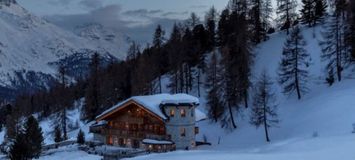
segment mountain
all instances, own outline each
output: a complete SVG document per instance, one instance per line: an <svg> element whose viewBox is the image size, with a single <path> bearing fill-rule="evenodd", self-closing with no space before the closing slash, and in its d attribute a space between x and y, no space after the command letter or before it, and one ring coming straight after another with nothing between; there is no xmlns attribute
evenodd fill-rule
<svg viewBox="0 0 355 160"><path fill-rule="evenodd" d="M89 24L77 27L73 32L65 30L55 25L50 23L43 19L32 14L12 0L1 0L0 3L0 90L0 97L11 98L17 93L24 91L30 91L47 88L56 80L57 66L61 63L65 65L70 74L74 78L80 76L87 71L88 63L92 54L96 52L99 53L104 64L125 58L125 52L128 46L128 41L122 36L99 24Z"/></svg>

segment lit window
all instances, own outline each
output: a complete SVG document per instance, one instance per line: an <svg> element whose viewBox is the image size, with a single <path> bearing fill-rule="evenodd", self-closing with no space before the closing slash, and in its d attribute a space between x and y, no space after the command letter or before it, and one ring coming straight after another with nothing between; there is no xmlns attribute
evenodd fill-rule
<svg viewBox="0 0 355 160"><path fill-rule="evenodd" d="M181 117L185 117L186 115L186 110L185 109L181 109L180 111Z"/></svg>
<svg viewBox="0 0 355 160"><path fill-rule="evenodd" d="M181 136L181 137L185 137L186 136L186 132L185 128L181 128L181 134L180 132Z"/></svg>
<svg viewBox="0 0 355 160"><path fill-rule="evenodd" d="M175 113L175 110L174 109L170 109L170 117L174 117Z"/></svg>

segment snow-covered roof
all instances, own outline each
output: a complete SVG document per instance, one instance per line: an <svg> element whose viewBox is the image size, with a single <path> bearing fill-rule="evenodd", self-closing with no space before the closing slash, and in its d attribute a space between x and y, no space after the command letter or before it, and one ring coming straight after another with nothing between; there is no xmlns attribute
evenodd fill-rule
<svg viewBox="0 0 355 160"><path fill-rule="evenodd" d="M133 100L135 102L141 105L150 111L157 115L163 119L167 119L167 118L161 110L160 107L161 104L177 104L175 105L182 104L187 104L198 105L199 103L199 99L193 96L186 94L155 94L157 95L142 96L138 96L132 97L124 101L119 103L107 110L103 112L103 113L96 117L97 119L121 107L126 103ZM195 110L196 114L196 121L200 121L206 117L204 113L203 113L197 109Z"/></svg>
<svg viewBox="0 0 355 160"><path fill-rule="evenodd" d="M151 139L144 139L142 142L145 144L157 144L164 145L175 144L173 142L169 141L163 141Z"/></svg>

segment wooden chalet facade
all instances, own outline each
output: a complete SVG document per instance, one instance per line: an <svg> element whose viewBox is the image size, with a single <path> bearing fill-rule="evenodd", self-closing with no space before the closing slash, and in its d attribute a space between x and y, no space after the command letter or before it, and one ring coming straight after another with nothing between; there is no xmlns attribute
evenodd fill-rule
<svg viewBox="0 0 355 160"><path fill-rule="evenodd" d="M134 97L123 102L115 106L97 117L96 123L90 127L90 132L94 133L94 140L110 145L133 148L143 148L149 151L158 152L163 152L178 149L182 149L193 148L195 145L195 134L197 134L198 129L195 127L196 117L195 109L198 105L198 99L191 96L182 94L174 95L161 94L161 95L146 96ZM187 112L189 112L190 116L186 116Z"/></svg>

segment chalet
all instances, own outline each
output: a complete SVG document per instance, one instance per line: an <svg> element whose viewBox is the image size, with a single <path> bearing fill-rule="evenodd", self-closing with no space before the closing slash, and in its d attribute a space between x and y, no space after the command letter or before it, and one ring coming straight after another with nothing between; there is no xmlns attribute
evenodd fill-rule
<svg viewBox="0 0 355 160"><path fill-rule="evenodd" d="M163 152L178 149L189 149L194 148L196 144L195 139L195 135L198 134L199 130L196 126L196 121L199 121L205 118L204 114L196 108L199 104L198 98L185 94L177 94L173 95L167 94L157 94L159 95L143 96L138 96L130 98L114 106L96 117L96 123L90 127L90 132L94 133L94 140L110 145L123 147L136 148L141 148L149 151L158 152Z"/></svg>

